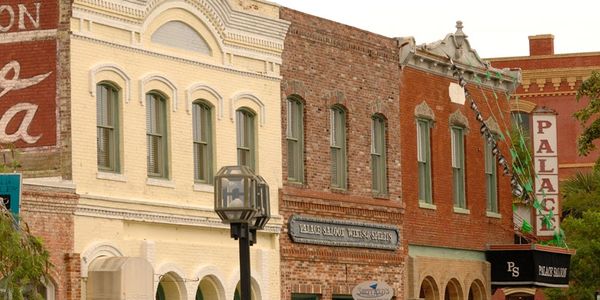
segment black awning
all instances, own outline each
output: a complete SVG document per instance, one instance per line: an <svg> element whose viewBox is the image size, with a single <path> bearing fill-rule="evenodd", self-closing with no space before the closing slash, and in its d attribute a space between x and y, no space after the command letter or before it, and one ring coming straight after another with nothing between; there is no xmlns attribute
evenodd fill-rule
<svg viewBox="0 0 600 300"><path fill-rule="evenodd" d="M570 258L574 251L560 248L531 244L527 245L499 245L489 246L486 252L486 260L491 263L491 283L495 288L521 286L550 287L568 287L569 279Z"/></svg>

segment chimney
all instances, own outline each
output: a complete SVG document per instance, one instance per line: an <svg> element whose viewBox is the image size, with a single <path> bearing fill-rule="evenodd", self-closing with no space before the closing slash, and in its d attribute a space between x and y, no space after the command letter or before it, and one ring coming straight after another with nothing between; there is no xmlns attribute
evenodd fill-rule
<svg viewBox="0 0 600 300"><path fill-rule="evenodd" d="M551 34L545 34L539 35L529 36L529 44L530 56L541 55L554 55L554 36Z"/></svg>

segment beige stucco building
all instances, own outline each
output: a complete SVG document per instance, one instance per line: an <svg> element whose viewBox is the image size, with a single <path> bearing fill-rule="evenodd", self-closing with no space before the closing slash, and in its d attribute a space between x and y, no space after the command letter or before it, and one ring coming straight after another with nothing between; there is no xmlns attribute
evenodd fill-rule
<svg viewBox="0 0 600 300"><path fill-rule="evenodd" d="M278 214L278 189L281 185L280 65L287 22L279 20L279 8L273 4L260 1L204 0L75 0L72 7L70 51L71 120L72 130L72 186L80 198L75 210L74 229L74 252L81 255L81 300L110 296L102 285L113 284L112 295L137 295L144 299L197 299L199 291L205 299L233 299L239 279L238 243L230 238L229 227L222 224L214 210L212 177L221 166L238 164L241 154L270 185L272 219L251 249L252 283L254 299L278 299L280 294L278 236L282 222ZM131 279L146 279L150 272L153 279L152 291Z"/></svg>

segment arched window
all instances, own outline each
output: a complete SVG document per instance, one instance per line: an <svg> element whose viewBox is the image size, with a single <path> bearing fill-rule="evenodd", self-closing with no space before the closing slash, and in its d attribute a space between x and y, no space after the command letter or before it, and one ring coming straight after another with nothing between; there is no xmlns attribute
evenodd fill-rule
<svg viewBox="0 0 600 300"><path fill-rule="evenodd" d="M211 184L213 180L213 163L212 156L213 152L212 131L212 108L207 103L200 101L195 101L192 106L193 132L194 171L194 178L196 182L202 183Z"/></svg>
<svg viewBox="0 0 600 300"><path fill-rule="evenodd" d="M167 106L165 97L164 97L158 93L153 92L146 94L146 108L147 138L147 157L148 177L161 178L168 178L168 173L169 169L168 164L168 147L167 124Z"/></svg>
<svg viewBox="0 0 600 300"><path fill-rule="evenodd" d="M344 109L339 106L333 106L330 110L330 138L331 164L331 184L333 188L346 189L347 187L347 169L346 146L346 114Z"/></svg>
<svg viewBox="0 0 600 300"><path fill-rule="evenodd" d="M287 99L287 128L286 132L287 146L287 155L288 177L289 181L301 183L304 182L304 140L303 117L303 113L304 107L302 102L295 98L291 97Z"/></svg>
<svg viewBox="0 0 600 300"><path fill-rule="evenodd" d="M254 170L255 170L255 154L256 150L255 123L255 114L247 109L243 108L236 111L237 140L237 150L238 164L247 166Z"/></svg>
<svg viewBox="0 0 600 300"><path fill-rule="evenodd" d="M119 122L119 92L117 88L110 84L102 82L96 86L97 122L97 165L99 170L103 171L120 173L120 148L119 137L120 133Z"/></svg>
<svg viewBox="0 0 600 300"><path fill-rule="evenodd" d="M372 183L372 189L374 194L379 195L383 195L387 194L387 177L386 154L386 126L385 119L380 115L375 115L372 117L371 136L371 151Z"/></svg>

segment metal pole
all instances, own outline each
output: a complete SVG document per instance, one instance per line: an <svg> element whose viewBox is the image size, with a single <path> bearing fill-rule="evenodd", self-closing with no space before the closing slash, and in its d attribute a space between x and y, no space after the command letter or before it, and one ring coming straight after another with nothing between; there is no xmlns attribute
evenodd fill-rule
<svg viewBox="0 0 600 300"><path fill-rule="evenodd" d="M251 300L251 280L250 257L250 241L248 223L242 223L240 227L239 244L240 268L240 284L241 300Z"/></svg>

